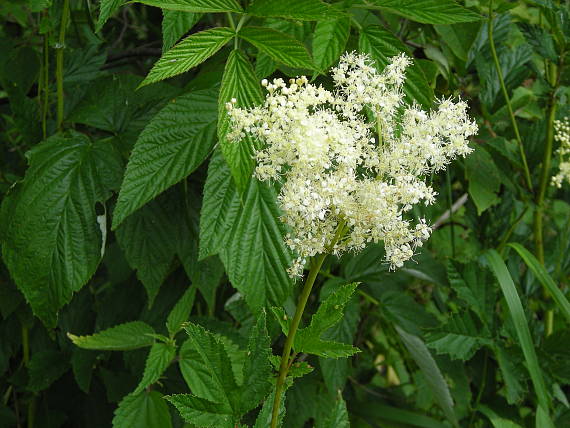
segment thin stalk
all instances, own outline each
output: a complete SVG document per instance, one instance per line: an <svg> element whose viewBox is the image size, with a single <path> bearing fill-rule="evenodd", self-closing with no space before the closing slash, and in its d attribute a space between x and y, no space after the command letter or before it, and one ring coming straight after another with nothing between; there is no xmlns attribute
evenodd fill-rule
<svg viewBox="0 0 570 428"><path fill-rule="evenodd" d="M526 184L528 189L532 192L532 182L528 165L521 137L507 90L505 85L501 67L498 58L493 37L493 0L490 0L489 4L488 29L488 35L491 51L498 76L501 88L509 114L512 126L514 130L519 149L520 155L522 161Z"/></svg>
<svg viewBox="0 0 570 428"><path fill-rule="evenodd" d="M69 0L64 0L61 19L59 36L56 57L56 76L57 98L57 129L60 130L62 126L64 113L64 103L63 80L63 64L64 54L65 36L67 24L67 20L69 13Z"/></svg>
<svg viewBox="0 0 570 428"><path fill-rule="evenodd" d="M342 238L346 231L346 225L344 221L341 221L338 226L334 237L324 253L315 256L299 299L293 319L291 323L284 347L281 358L279 373L277 380L272 412L271 428L277 428L279 410L282 392L287 374L292 361L291 356L291 352L295 336L315 281L327 255L333 249L335 244Z"/></svg>
<svg viewBox="0 0 570 428"><path fill-rule="evenodd" d="M47 139L47 118L49 102L49 34L44 34L43 56L42 73L40 77L40 80L42 83L43 96L41 108L42 122L42 131L43 139ZM40 90L40 92L40 98L42 95Z"/></svg>
<svg viewBox="0 0 570 428"><path fill-rule="evenodd" d="M449 218L451 225L450 234L451 232L451 238L452 258L455 258L456 251L455 242L455 235L453 223L453 202L450 173L448 169L446 172L446 181L448 193Z"/></svg>

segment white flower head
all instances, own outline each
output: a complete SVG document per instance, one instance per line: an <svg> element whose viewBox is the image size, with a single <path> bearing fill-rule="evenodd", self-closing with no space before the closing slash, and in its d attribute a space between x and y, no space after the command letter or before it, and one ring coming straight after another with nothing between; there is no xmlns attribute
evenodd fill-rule
<svg viewBox="0 0 570 428"><path fill-rule="evenodd" d="M554 139L560 143L560 147L557 151L560 160L558 173L552 177L552 184L560 189L564 181L570 182L570 121L568 117L566 117L561 121L557 119L554 123L555 132Z"/></svg>
<svg viewBox="0 0 570 428"><path fill-rule="evenodd" d="M331 71L336 90L332 92L309 83L305 76L290 80L288 85L281 79L261 82L268 92L263 105L248 109L237 108L233 102L226 104L232 125L229 140L238 141L250 134L265 144L256 153L257 166L254 174L261 180L279 180L283 182L278 198L283 214L281 220L290 227L285 242L299 257L288 270L292 276L301 276L306 259L317 254L330 251L336 254L363 249L370 242L384 242L387 260L392 268L401 267L430 236L431 230L423 218L414 224L406 215L416 203L432 204L436 193L425 181L426 175L444 168L452 159L469 154L468 138L477 132L477 125L468 118L466 102L441 99L437 110L426 112L416 105L405 106L403 88L406 69L412 61L403 54L392 58L382 72L378 72L369 56L348 52ZM340 225L345 225L346 233L338 240L336 234ZM364 114L366 109L375 119L369 122Z"/></svg>

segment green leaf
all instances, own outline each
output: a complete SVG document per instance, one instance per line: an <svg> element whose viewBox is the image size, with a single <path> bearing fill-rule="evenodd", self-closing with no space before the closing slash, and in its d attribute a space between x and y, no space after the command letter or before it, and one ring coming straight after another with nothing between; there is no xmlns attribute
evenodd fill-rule
<svg viewBox="0 0 570 428"><path fill-rule="evenodd" d="M317 428L350 428L350 423L347 410L346 403L339 392L337 399L333 408L330 414L326 420L323 424L317 424Z"/></svg>
<svg viewBox="0 0 570 428"><path fill-rule="evenodd" d="M176 353L176 348L173 344L167 343L157 342L152 345L146 360L143 376L139 384L135 390L134 394L140 393L158 380L165 370L167 369L174 358Z"/></svg>
<svg viewBox="0 0 570 428"><path fill-rule="evenodd" d="M448 354L452 359L469 360L478 349L485 345L490 345L492 342L489 332L477 325L475 323L469 312L465 311L458 314L453 315L439 327L433 330L427 335L426 340L428 347L432 348L439 354Z"/></svg>
<svg viewBox="0 0 570 428"><path fill-rule="evenodd" d="M55 326L59 309L71 300L72 295L86 284L95 272L104 252L101 227L95 209L96 202L105 202L111 195L111 190L116 189L121 176L122 164L120 156L108 142L101 141L93 142L86 136L72 131L65 135L57 134L36 146L27 153L30 164L23 181L4 198L0 218L3 259L15 283L25 296L33 311L47 326Z"/></svg>
<svg viewBox="0 0 570 428"><path fill-rule="evenodd" d="M192 13L169 10L163 10L162 30L163 44L163 52L167 51L178 42L180 38L190 30L201 18L203 14L197 13Z"/></svg>
<svg viewBox="0 0 570 428"><path fill-rule="evenodd" d="M570 303L549 274L544 267L528 250L518 243L511 243L507 245L518 251L517 252L536 277L545 288L556 303L559 309L570 323Z"/></svg>
<svg viewBox="0 0 570 428"><path fill-rule="evenodd" d="M342 13L321 0L289 0L285 2L281 0L254 0L245 12L249 15L264 17L273 17L300 20L314 21L318 20L338 18Z"/></svg>
<svg viewBox="0 0 570 428"><path fill-rule="evenodd" d="M319 21L316 26L313 34L312 47L312 51L314 60L317 70L322 71L327 69L336 62L344 51L347 43L350 30L350 18L341 18L341 19L325 21Z"/></svg>
<svg viewBox="0 0 570 428"><path fill-rule="evenodd" d="M172 77L185 72L200 64L217 52L236 35L230 28L220 27L206 30L190 35L165 53L162 56L155 64L141 85L142 86Z"/></svg>
<svg viewBox="0 0 570 428"><path fill-rule="evenodd" d="M537 25L533 25L522 22L517 25L525 37L526 40L539 55L556 63L558 62L559 56L552 35L543 28Z"/></svg>
<svg viewBox="0 0 570 428"><path fill-rule="evenodd" d="M115 411L115 415L113 419L113 428L130 428L134 427L157 428L172 428L171 418L168 407L160 393L156 391L149 391L136 394L130 394L124 397Z"/></svg>
<svg viewBox="0 0 570 428"><path fill-rule="evenodd" d="M521 426L514 422L510 420L499 417L497 414L488 407L484 405L480 404L477 409L487 417L491 423L494 428L521 428ZM537 424L537 428L540 426Z"/></svg>
<svg viewBox="0 0 570 428"><path fill-rule="evenodd" d="M237 142L228 141L226 137L230 129L231 122L226 109L226 103L233 98L237 99L236 107L251 107L263 103L263 96L260 85L253 68L248 59L240 50L233 50L229 57L224 70L218 105L219 110L218 135L222 152L229 166L238 189L241 193L245 190L252 175L255 163L253 154L255 143L253 137L247 137Z"/></svg>
<svg viewBox="0 0 570 428"><path fill-rule="evenodd" d="M423 374L430 389L433 394L435 399L444 412L447 418L454 426L458 427L457 419L454 412L452 399L449 388L440 370L425 344L419 337L408 333L397 325L395 327L403 342Z"/></svg>
<svg viewBox="0 0 570 428"><path fill-rule="evenodd" d="M209 164L200 216L199 241L199 260L215 254L224 248L229 241L229 236L233 226L236 222L240 212L240 200L238 192L230 171L222 155L220 150L216 150L212 156Z"/></svg>
<svg viewBox="0 0 570 428"><path fill-rule="evenodd" d="M294 38L282 32L263 27L245 27L239 31L238 36L247 41L276 61L292 67L314 70L314 65L309 53L303 44Z"/></svg>
<svg viewBox="0 0 570 428"><path fill-rule="evenodd" d="M88 394L90 390L91 381L98 354L93 352L79 348L73 348L71 359L72 370L77 384L82 391Z"/></svg>
<svg viewBox="0 0 570 428"><path fill-rule="evenodd" d="M240 409L240 413L244 414L258 405L267 395L271 388L271 381L272 367L270 361L270 356L272 356L271 344L271 340L268 334L266 324L266 313L262 309L256 323L250 333L247 355L243 371L244 380L244 384L241 388L240 395L241 400Z"/></svg>
<svg viewBox="0 0 570 428"><path fill-rule="evenodd" d="M275 389L273 389L271 393L267 398L264 403L260 412L259 413L253 428L266 428L271 425L272 413L273 406L275 398ZM280 399L277 427L279 428L282 427L286 411L285 400L287 386L283 389Z"/></svg>
<svg viewBox="0 0 570 428"><path fill-rule="evenodd" d="M477 21L482 19L482 16L472 11L461 6L452 0L369 0L367 7L387 11L417 22L428 24L452 24L456 23Z"/></svg>
<svg viewBox="0 0 570 428"><path fill-rule="evenodd" d="M128 0L101 0L100 7L99 17L97 23L95 31L99 32L110 17L113 14Z"/></svg>
<svg viewBox="0 0 570 428"><path fill-rule="evenodd" d="M547 390L538 361L524 311L514 283L508 270L505 264L498 253L494 250L489 250L485 255L488 262L493 272L496 276L506 301L525 359L528 370L535 390L537 401L542 407L546 409L550 408L550 396Z"/></svg>
<svg viewBox="0 0 570 428"><path fill-rule="evenodd" d="M204 399L187 394L177 394L164 397L173 404L180 413L184 420L198 427L211 428L235 428L234 417L227 412L227 407L218 403L214 403Z"/></svg>
<svg viewBox="0 0 570 428"><path fill-rule="evenodd" d="M278 219L280 215L276 202L275 192L266 184L251 179L248 190L244 197L243 207L233 226L226 248L221 249L220 256L225 266L232 285L241 292L252 310L256 311L265 306L274 305L281 305L290 294L292 282L285 269L291 264L291 256L283 241L284 233L284 226Z"/></svg>
<svg viewBox="0 0 570 428"><path fill-rule="evenodd" d="M69 333L67 334L71 341L77 346L84 349L101 350L131 350L151 346L154 342L153 334L155 333L152 327L141 321L133 321L110 328L89 336L76 336Z"/></svg>
<svg viewBox="0 0 570 428"><path fill-rule="evenodd" d="M240 13L244 11L237 0L135 0L134 2L162 8L164 10L168 10L201 13L232 12Z"/></svg>
<svg viewBox="0 0 570 428"><path fill-rule="evenodd" d="M517 404L522 400L527 390L522 373L524 369L520 363L519 365L515 354L496 342L493 347L492 347L505 384L506 398L509 404Z"/></svg>
<svg viewBox="0 0 570 428"><path fill-rule="evenodd" d="M368 53L376 62L380 70L387 66L390 58L404 52L409 55L408 50L403 43L390 32L379 26L370 26L365 28L360 32L359 43L359 48L361 52ZM421 68L418 64L415 63L406 69L406 78L403 89L409 101L415 100L425 108L430 108L432 104L433 92Z"/></svg>
<svg viewBox="0 0 570 428"><path fill-rule="evenodd" d="M294 348L296 352L303 352L317 355L328 358L335 358L348 356L361 351L351 345L323 340L321 338L324 332L339 322L343 316L343 311L345 306L352 296L358 284L354 283L340 287L325 300L311 319L309 326L298 330L294 343Z"/></svg>
<svg viewBox="0 0 570 428"><path fill-rule="evenodd" d="M489 153L484 149L478 146L474 146L475 151L465 158L465 174L469 184L468 190L471 197L477 208L478 215L499 201L497 194L500 188L502 180L498 169Z"/></svg>
<svg viewBox="0 0 570 428"><path fill-rule="evenodd" d="M196 291L196 286L189 286L175 305L169 314L166 323L169 334L173 336L181 329L183 324L187 321L191 312L194 302Z"/></svg>
<svg viewBox="0 0 570 428"><path fill-rule="evenodd" d="M42 391L48 388L54 382L62 376L69 368L69 362L64 353L54 350L40 350L33 353L29 363L28 374L29 372L29 380L27 389L34 392Z"/></svg>
<svg viewBox="0 0 570 428"><path fill-rule="evenodd" d="M144 129L137 141L130 157L113 216L113 229L117 228L124 219L160 193L189 175L201 164L211 151L215 143L215 135L217 112L217 94L215 90L209 89L195 92L178 97L161 110Z"/></svg>

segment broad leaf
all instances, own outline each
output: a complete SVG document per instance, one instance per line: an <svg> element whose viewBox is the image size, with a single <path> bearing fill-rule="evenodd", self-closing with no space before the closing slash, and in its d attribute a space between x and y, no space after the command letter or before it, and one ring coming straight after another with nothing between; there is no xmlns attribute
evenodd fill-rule
<svg viewBox="0 0 570 428"><path fill-rule="evenodd" d="M206 158L214 146L217 112L217 94L215 90L208 89L195 92L178 97L159 112L144 129L137 141L129 160L113 217L113 229L117 228L124 219L147 202L194 171Z"/></svg>
<svg viewBox="0 0 570 428"><path fill-rule="evenodd" d="M156 342L152 346L147 357L142 378L134 393L139 393L157 381L170 364L175 356L176 348L173 344L168 343Z"/></svg>
<svg viewBox="0 0 570 428"><path fill-rule="evenodd" d="M289 295L292 281L287 274L286 269L291 263L291 256L283 241L284 234L284 227L278 219L280 214L277 206L275 193L269 186L256 180L251 180L248 190L244 197L243 207L233 226L226 248L222 249L220 256L226 268L230 281L244 296L251 309L256 311L265 306L282 304Z"/></svg>
<svg viewBox="0 0 570 428"><path fill-rule="evenodd" d="M152 327L141 321L133 321L107 329L89 336L76 336L68 333L68 336L75 345L83 349L102 350L131 350L151 346L154 342L153 334L155 333Z"/></svg>
<svg viewBox="0 0 570 428"><path fill-rule="evenodd" d="M318 428L350 428L350 423L346 403L339 393L333 408L325 422L315 426Z"/></svg>
<svg viewBox="0 0 570 428"><path fill-rule="evenodd" d="M123 398L115 412L113 420L113 428L128 428L137 427L160 428L171 428L172 426L169 410L167 405L160 393L156 391L149 391L136 394L130 394Z"/></svg>
<svg viewBox="0 0 570 428"><path fill-rule="evenodd" d="M190 35L165 53L155 64L141 85L147 85L183 73L200 64L213 55L236 35L230 28L220 27L206 30Z"/></svg>
<svg viewBox="0 0 570 428"><path fill-rule="evenodd" d="M96 32L99 32L110 17L113 14L119 9L121 5L125 3L128 0L101 0L100 5L100 9L99 16L96 27Z"/></svg>
<svg viewBox="0 0 570 428"><path fill-rule="evenodd" d="M476 145L474 152L465 158L465 174L468 181L468 191L476 206L479 215L494 204L498 202L498 198L497 194L500 188L502 182L500 173L491 156L486 150Z"/></svg>
<svg viewBox="0 0 570 428"><path fill-rule="evenodd" d="M166 10L203 13L228 12L243 12L242 8L237 0L135 0L135 2L158 7Z"/></svg>
<svg viewBox="0 0 570 428"><path fill-rule="evenodd" d="M203 14L168 10L163 10L162 30L163 44L163 52L168 50L178 42L180 38L184 35L199 21Z"/></svg>
<svg viewBox="0 0 570 428"><path fill-rule="evenodd" d="M120 156L109 142L100 141L92 142L84 135L74 132L64 135L58 134L34 147L28 154L30 166L22 183L3 200L1 215L2 255L14 281L29 303L34 313L48 326L55 326L58 310L69 301L74 293L83 287L95 272L103 252L102 230L95 209L96 202L105 202L111 195L111 190L116 189L121 176L122 164Z"/></svg>
<svg viewBox="0 0 570 428"><path fill-rule="evenodd" d="M240 141L228 141L226 136L230 129L231 123L226 108L226 103L233 99L237 100L235 107L251 107L263 103L263 96L259 82L247 57L240 50L233 50L229 57L225 68L220 91L219 104L218 136L223 154L229 166L238 189L241 193L245 190L254 170L254 158L253 153L255 142L252 137L247 137Z"/></svg>
<svg viewBox="0 0 570 428"><path fill-rule="evenodd" d="M341 18L336 20L323 21L319 21L316 26L313 36L312 45L312 51L314 60L317 70L323 71L327 69L336 62L344 51L348 40L350 25L350 20L347 18Z"/></svg>
<svg viewBox="0 0 570 428"><path fill-rule="evenodd" d="M429 24L452 24L456 23L477 21L482 19L483 17L474 12L459 5L453 0L369 0L368 7L381 9L404 17L417 22Z"/></svg>
<svg viewBox="0 0 570 428"><path fill-rule="evenodd" d="M175 305L169 314L166 323L169 334L173 337L182 327L182 326L188 319L193 306L196 292L196 286L189 286L185 292Z"/></svg>
<svg viewBox="0 0 570 428"><path fill-rule="evenodd" d="M35 392L43 391L47 388L69 370L69 361L65 354L60 351L52 350L40 350L33 353L28 365L29 381L27 387L28 390Z"/></svg>
<svg viewBox="0 0 570 428"><path fill-rule="evenodd" d="M183 419L196 426L206 428L235 428L234 417L229 413L227 413L228 409L223 405L218 403L214 403L204 399L187 394L178 394L164 397L175 406L180 413Z"/></svg>
<svg viewBox="0 0 570 428"><path fill-rule="evenodd" d="M359 49L363 52L368 53L376 62L381 70L389 63L389 58L396 56L402 52L408 53L408 50L402 42L391 33L382 27L378 26L371 26L364 29L360 32L359 45ZM406 73L406 79L404 85L404 91L409 101L415 100L425 108L431 108L433 96L433 91L429 85L421 67L415 63L407 68Z"/></svg>
<svg viewBox="0 0 570 428"><path fill-rule="evenodd" d="M264 52L276 61L291 67L310 69L314 69L314 65L309 53L303 44L296 39L282 32L263 27L245 27L239 31L238 36L252 44L260 51Z"/></svg>
<svg viewBox="0 0 570 428"><path fill-rule="evenodd" d="M246 13L250 15L262 17L276 17L289 19L313 21L333 18L338 18L341 13L334 8L330 7L330 5L320 0L290 0L286 1L278 0L254 0L247 9Z"/></svg>
<svg viewBox="0 0 570 428"><path fill-rule="evenodd" d="M273 404L275 399L275 388L267 398L264 403L260 412L259 413L253 428L268 428L271 424ZM287 385L281 393L279 408L277 426L279 428L282 426L286 411L285 400L286 395L286 391Z"/></svg>

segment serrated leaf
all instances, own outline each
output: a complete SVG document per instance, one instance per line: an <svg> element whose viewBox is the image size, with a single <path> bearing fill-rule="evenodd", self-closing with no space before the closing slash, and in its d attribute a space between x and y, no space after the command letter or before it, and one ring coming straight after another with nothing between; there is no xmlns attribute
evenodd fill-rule
<svg viewBox="0 0 570 428"><path fill-rule="evenodd" d="M350 18L341 18L341 19L325 21L319 21L316 26L313 34L312 47L312 52L315 65L317 70L322 71L327 69L336 62L344 51L347 43L350 30Z"/></svg>
<svg viewBox="0 0 570 428"><path fill-rule="evenodd" d="M267 332L265 311L262 310L253 328L251 329L247 351L247 355L243 371L244 383L240 392L240 413L244 414L257 406L267 395L271 388L271 384L270 380L272 372L272 367L269 359L272 355L271 344L271 340Z"/></svg>
<svg viewBox="0 0 570 428"><path fill-rule="evenodd" d="M519 403L523 398L527 390L525 379L524 367L522 365L515 357L512 352L510 352L499 343L496 343L492 348L505 384L505 395L508 403L513 405Z"/></svg>
<svg viewBox="0 0 570 428"><path fill-rule="evenodd" d="M456 23L477 21L482 19L482 16L458 4L452 0L369 0L368 7L381 9L404 17L417 22L429 24L452 24Z"/></svg>
<svg viewBox="0 0 570 428"><path fill-rule="evenodd" d="M329 415L324 423L315 425L318 428L350 428L350 423L347 410L346 403L339 393L337 399Z"/></svg>
<svg viewBox="0 0 570 428"><path fill-rule="evenodd" d="M167 405L160 393L156 391L150 391L137 394L130 394L124 397L119 404L119 406L115 411L115 415L113 419L113 428L128 428L137 427L160 428L171 428L172 426L169 410Z"/></svg>
<svg viewBox="0 0 570 428"><path fill-rule="evenodd" d="M365 28L360 32L359 47L361 51L369 54L373 60L375 60L380 68L384 68L389 62L389 58L404 52L409 54L408 50L402 42L391 33L382 27L378 26L370 26ZM406 73L406 79L404 83L403 89L409 101L415 100L425 108L431 108L433 97L433 91L429 85L425 76L421 68L415 63L407 68Z"/></svg>
<svg viewBox="0 0 570 428"><path fill-rule="evenodd" d="M194 302L196 291L196 286L189 286L182 296L177 302L169 314L166 323L169 334L172 336L178 332L182 328L182 324L187 321L191 312Z"/></svg>
<svg viewBox="0 0 570 428"><path fill-rule="evenodd" d="M188 32L201 18L203 14L185 12L170 10L163 10L162 30L163 44L162 50L164 52L168 50L178 42L180 38Z"/></svg>
<svg viewBox="0 0 570 428"><path fill-rule="evenodd" d="M29 363L28 371L29 375L29 381L27 387L29 391L37 392L45 390L54 382L62 376L69 368L69 362L64 353L54 350L40 350L33 353Z"/></svg>
<svg viewBox="0 0 570 428"><path fill-rule="evenodd" d="M422 372L430 389L433 394L435 399L444 412L447 418L454 426L458 426L457 420L453 408L453 400L448 386L440 370L425 344L419 337L408 333L396 325L395 328L412 357Z"/></svg>
<svg viewBox="0 0 570 428"><path fill-rule="evenodd" d="M273 405L275 398L275 388L267 398L264 403L260 412L259 413L253 428L266 428L271 425L272 413ZM286 411L285 400L287 389L286 391L287 386L286 385L281 394L278 415L277 428L282 427Z"/></svg>
<svg viewBox="0 0 570 428"><path fill-rule="evenodd" d="M88 336L76 336L68 333L68 336L75 345L83 349L102 350L131 350L140 348L150 346L154 343L154 339L151 335L155 333L153 328L147 324L141 321L133 321L116 326Z"/></svg>
<svg viewBox="0 0 570 428"><path fill-rule="evenodd" d="M252 44L259 50L267 54L276 61L291 67L309 69L314 69L314 65L309 53L303 44L294 38L282 32L263 27L245 27L238 32L238 36Z"/></svg>
<svg viewBox="0 0 570 428"><path fill-rule="evenodd" d="M500 173L491 156L486 150L476 145L474 151L465 160L465 174L468 181L468 191L476 206L479 216L487 209L499 201L497 194L500 188L502 182Z"/></svg>
<svg viewBox="0 0 570 428"><path fill-rule="evenodd" d="M549 33L543 28L537 25L527 24L529 23L518 23L518 26L527 41L538 54L545 58L557 63L559 58L554 40L551 34Z"/></svg>
<svg viewBox="0 0 570 428"><path fill-rule="evenodd" d="M34 313L48 326L55 326L58 310L71 300L73 293L81 289L95 272L101 258L102 236L95 209L96 202L105 202L111 195L111 190L116 188L121 175L122 163L119 153L106 141L91 142L87 136L73 131L65 135L57 134L36 146L28 152L30 166L23 181L4 198L1 214L2 256L14 281L29 303Z"/></svg>
<svg viewBox="0 0 570 428"><path fill-rule="evenodd" d="M240 13L244 11L237 0L135 0L135 2L158 7L162 9L167 10L202 13L231 12L235 12Z"/></svg>
<svg viewBox="0 0 570 428"><path fill-rule="evenodd" d="M256 58L255 67L255 71L256 77L260 80L264 78L269 76L274 73L277 67L274 60L268 55L263 52L259 52Z"/></svg>
<svg viewBox="0 0 570 428"><path fill-rule="evenodd" d="M285 2L281 0L254 0L247 9L246 14L261 17L274 17L299 20L315 21L329 18L330 19L338 18L342 13L321 0L289 0Z"/></svg>
<svg viewBox="0 0 570 428"><path fill-rule="evenodd" d="M155 64L141 85L142 86L172 77L185 72L200 64L217 52L236 35L231 28L221 27L206 30L190 35L165 53L162 56Z"/></svg>
<svg viewBox="0 0 570 428"><path fill-rule="evenodd" d="M242 192L246 189L254 168L254 150L255 142L252 137L246 137L238 142L228 141L226 137L230 129L231 122L226 109L226 105L232 98L236 99L236 107L251 107L263 103L263 96L260 84L248 59L240 50L233 50L229 57L223 75L218 104L219 108L218 135L222 152L229 166L238 190Z"/></svg>
<svg viewBox="0 0 570 428"><path fill-rule="evenodd" d="M139 393L157 381L165 370L167 369L174 357L176 352L176 348L173 344L157 342L152 345L146 360L142 379L133 394Z"/></svg>
<svg viewBox="0 0 570 428"><path fill-rule="evenodd" d="M211 89L207 89L180 96L167 105L154 117L139 136L129 160L113 217L113 229L117 228L125 218L153 198L191 173L201 164L211 151L215 143L215 134L217 114L217 92Z"/></svg>
<svg viewBox="0 0 570 428"><path fill-rule="evenodd" d="M240 200L238 192L230 171L219 149L213 153L209 164L200 216L199 241L199 254L198 259L202 260L207 257L216 254L225 247L229 239L230 232L240 213Z"/></svg>
<svg viewBox="0 0 570 428"><path fill-rule="evenodd" d="M110 17L113 14L119 9L121 5L125 3L128 0L101 0L100 5L100 9L99 16L96 27L95 31L99 32Z"/></svg>
<svg viewBox="0 0 570 428"><path fill-rule="evenodd" d="M206 428L234 428L235 425L233 416L227 412L227 408L223 405L218 403L214 403L204 399L188 394L177 394L164 397L174 405L186 421L196 426Z"/></svg>
<svg viewBox="0 0 570 428"><path fill-rule="evenodd" d="M286 271L292 260L291 256L283 241L284 227L278 220L280 213L277 206L275 193L268 185L255 180L251 180L248 190L244 197L243 207L233 226L226 248L222 249L220 256L225 266L232 285L241 292L252 310L257 311L265 306L282 304L290 293L292 282Z"/></svg>
<svg viewBox="0 0 570 428"><path fill-rule="evenodd" d="M452 359L469 360L478 349L485 345L490 345L492 342L489 332L476 325L468 311L459 314L451 315L448 320L436 329L430 331L426 338L426 344L433 349L439 354L448 354Z"/></svg>

